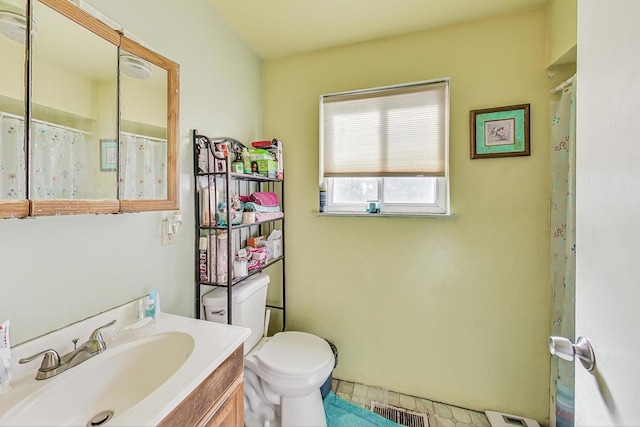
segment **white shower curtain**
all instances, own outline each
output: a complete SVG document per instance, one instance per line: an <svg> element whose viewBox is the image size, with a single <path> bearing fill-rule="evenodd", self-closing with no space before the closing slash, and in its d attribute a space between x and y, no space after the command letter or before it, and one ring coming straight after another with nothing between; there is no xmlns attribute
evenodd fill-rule
<svg viewBox="0 0 640 427"><path fill-rule="evenodd" d="M127 133L121 133L120 142L120 198L130 200L144 199L149 200L161 200L167 198L167 189L166 182L167 172L166 168L167 156L167 144L165 140Z"/></svg>
<svg viewBox="0 0 640 427"><path fill-rule="evenodd" d="M575 256L576 252L575 239L575 187L576 141L575 137L576 105L575 99L576 82L571 87L564 89L551 123L551 171L552 175L551 220L551 247L552 293L553 297L551 335L565 337L575 341ZM569 427L574 425L574 363L551 357L550 427Z"/></svg>
<svg viewBox="0 0 640 427"><path fill-rule="evenodd" d="M22 119L9 116L0 112L0 199L26 199L26 184L24 134L24 123Z"/></svg>
<svg viewBox="0 0 640 427"><path fill-rule="evenodd" d="M32 122L32 144L30 186L30 198L42 200L49 199L87 199L92 198L93 188L93 136L76 130L38 122Z"/></svg>

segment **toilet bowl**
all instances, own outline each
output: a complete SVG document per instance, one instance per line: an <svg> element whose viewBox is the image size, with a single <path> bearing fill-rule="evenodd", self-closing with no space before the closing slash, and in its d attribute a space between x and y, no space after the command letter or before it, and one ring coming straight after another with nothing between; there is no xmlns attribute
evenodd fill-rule
<svg viewBox="0 0 640 427"><path fill-rule="evenodd" d="M269 276L260 272L232 288L232 325L251 328L251 335L245 342L245 426L327 426L320 388L330 374L334 366L333 352L327 341L315 335L303 332L280 332L271 337L264 337L267 286L269 282ZM227 324L227 299L226 288L217 288L202 297L207 320Z"/></svg>

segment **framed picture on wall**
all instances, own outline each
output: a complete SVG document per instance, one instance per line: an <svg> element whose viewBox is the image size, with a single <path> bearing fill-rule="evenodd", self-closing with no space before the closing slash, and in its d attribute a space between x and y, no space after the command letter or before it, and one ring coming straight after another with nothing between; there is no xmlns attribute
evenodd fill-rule
<svg viewBox="0 0 640 427"><path fill-rule="evenodd" d="M100 139L100 171L116 171L117 165L118 156L117 147L117 141L110 139Z"/></svg>
<svg viewBox="0 0 640 427"><path fill-rule="evenodd" d="M517 105L475 110L470 111L470 136L471 159L523 156L530 156L530 104Z"/></svg>

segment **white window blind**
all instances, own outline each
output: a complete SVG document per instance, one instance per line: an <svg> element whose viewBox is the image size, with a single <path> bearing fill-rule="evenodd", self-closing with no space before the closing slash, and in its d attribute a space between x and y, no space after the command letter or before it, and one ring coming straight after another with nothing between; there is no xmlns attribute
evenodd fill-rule
<svg viewBox="0 0 640 427"><path fill-rule="evenodd" d="M322 169L324 177L348 177L421 176L444 177L446 172L448 117L448 80L321 96L322 132Z"/></svg>

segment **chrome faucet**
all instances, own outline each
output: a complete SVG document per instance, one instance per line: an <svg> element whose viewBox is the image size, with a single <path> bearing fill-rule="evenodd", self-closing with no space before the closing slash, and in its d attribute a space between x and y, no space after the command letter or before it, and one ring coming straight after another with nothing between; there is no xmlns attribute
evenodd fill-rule
<svg viewBox="0 0 640 427"><path fill-rule="evenodd" d="M26 358L20 359L18 363L22 364L30 362L44 355L44 357L35 378L37 380L44 380L55 376L101 353L106 349L106 345L101 334L102 330L114 325L117 322L114 320L109 323L99 327L92 332L88 340L67 354L60 356L56 350L52 349L48 349ZM73 343L77 343L77 338Z"/></svg>

